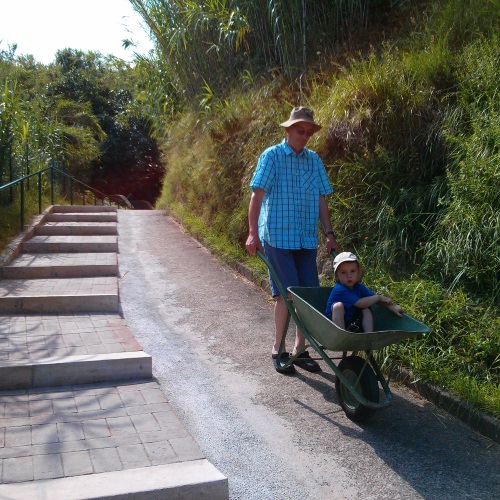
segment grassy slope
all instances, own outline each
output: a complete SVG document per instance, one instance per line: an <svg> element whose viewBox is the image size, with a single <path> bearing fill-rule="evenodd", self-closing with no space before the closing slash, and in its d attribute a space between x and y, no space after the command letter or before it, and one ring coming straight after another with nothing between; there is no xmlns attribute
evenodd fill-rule
<svg viewBox="0 0 500 500"><path fill-rule="evenodd" d="M498 310L498 232L498 108L493 99L497 82L499 44L492 2L467 0L443 3L436 12L407 12L405 16L379 19L368 31L347 41L346 46L321 61L304 77L302 90L278 78L245 80L227 101L212 101L206 113L187 112L172 126L166 147L168 169L158 207L169 207L195 235L203 238L224 259L244 261L264 274L260 261L247 257L243 245L247 229L246 214L250 194L248 184L260 151L284 138L279 126L302 91L305 103L314 109L323 129L309 144L323 158L336 192L329 200L333 222L343 248L355 250L367 265L366 283L381 293L394 297L408 313L429 325L433 331L423 339L407 341L397 353L392 346L380 355L392 356L422 379L438 384L489 413L500 415L499 365L500 325ZM326 264L322 276L325 285L333 281ZM327 257L321 254L321 270Z"/></svg>

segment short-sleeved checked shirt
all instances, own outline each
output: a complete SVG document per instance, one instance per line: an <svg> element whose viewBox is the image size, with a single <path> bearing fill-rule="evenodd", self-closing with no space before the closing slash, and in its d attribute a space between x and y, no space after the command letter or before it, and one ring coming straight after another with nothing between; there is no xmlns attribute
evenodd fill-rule
<svg viewBox="0 0 500 500"><path fill-rule="evenodd" d="M317 249L318 240L319 202L320 195L331 194L333 190L321 160L315 152L305 148L298 154L294 153L285 140L281 143L271 147L264 151L259 159L256 170L250 184L251 189L262 188L265 192L259 218L259 238L275 248L294 250L299 249Z"/></svg>

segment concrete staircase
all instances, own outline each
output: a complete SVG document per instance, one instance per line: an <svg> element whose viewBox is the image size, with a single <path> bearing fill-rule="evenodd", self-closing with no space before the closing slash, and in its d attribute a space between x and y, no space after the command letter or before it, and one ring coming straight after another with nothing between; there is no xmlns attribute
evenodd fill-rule
<svg viewBox="0 0 500 500"><path fill-rule="evenodd" d="M153 377L151 357L142 351L119 313L117 208L107 206L53 206L43 217L41 221L16 248L11 257L1 269L0 293L0 390L149 378Z"/></svg>
<svg viewBox="0 0 500 500"><path fill-rule="evenodd" d="M228 481L206 458L175 413L159 385L152 377L152 360L137 342L120 313L119 288L117 210L111 207L66 207L54 206L42 215L37 222L0 257L0 498L22 498L38 500L49 498L76 500L131 498L138 500L158 498L204 498L228 500Z"/></svg>

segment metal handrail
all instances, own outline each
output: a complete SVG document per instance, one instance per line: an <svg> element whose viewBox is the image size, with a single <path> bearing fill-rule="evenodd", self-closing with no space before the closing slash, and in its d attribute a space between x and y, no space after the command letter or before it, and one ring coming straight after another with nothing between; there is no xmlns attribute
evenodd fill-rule
<svg viewBox="0 0 500 500"><path fill-rule="evenodd" d="M114 205L109 196L75 178L71 175L61 170L53 165L50 165L39 170L39 171L23 176L0 187L0 191L7 189L12 190L15 185L20 184L21 195L20 200L21 207L20 212L20 227L21 233L24 229L25 221L25 190L24 183L31 178L37 176L38 178L38 213L42 213L42 174L49 170L50 173L51 204L54 204L54 195L55 171L70 179L70 204L73 205L74 196L73 195L73 184L76 183L91 191L94 195L94 205L97 205L97 195L100 195L101 205L103 205L105 198L110 205ZM82 194L83 200L83 205L85 205L85 191L84 189Z"/></svg>

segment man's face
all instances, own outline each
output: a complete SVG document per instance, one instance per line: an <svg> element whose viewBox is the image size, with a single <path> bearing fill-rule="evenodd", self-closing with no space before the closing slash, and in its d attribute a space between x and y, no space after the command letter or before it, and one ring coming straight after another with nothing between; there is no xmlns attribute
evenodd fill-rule
<svg viewBox="0 0 500 500"><path fill-rule="evenodd" d="M286 129L287 135L287 143L296 153L300 153L307 143L309 139L314 133L314 126L307 122L299 122L291 126Z"/></svg>

